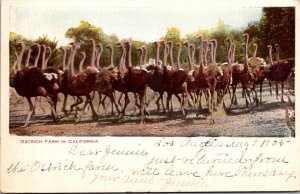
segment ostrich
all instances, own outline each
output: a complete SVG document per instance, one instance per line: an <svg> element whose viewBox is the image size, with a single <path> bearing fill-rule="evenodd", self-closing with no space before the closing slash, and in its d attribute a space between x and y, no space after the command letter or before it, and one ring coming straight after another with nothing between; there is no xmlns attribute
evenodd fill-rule
<svg viewBox="0 0 300 194"><path fill-rule="evenodd" d="M35 108L30 98L34 97L41 96L46 98L51 107L51 111L53 116L54 121L58 120L54 106L53 99L57 94L59 90L59 86L57 82L57 76L43 72L40 68L34 67L28 68L30 67L25 67L25 68L17 71L13 78L13 85L15 89L19 95L26 98L29 105L29 109L27 117L25 123L22 127L27 127L32 116ZM22 61L23 49L25 45L23 41L22 45L22 49L18 59L18 63ZM16 65L21 67L21 64Z"/></svg>
<svg viewBox="0 0 300 194"><path fill-rule="evenodd" d="M71 105L71 112L73 108L83 102L81 96L85 96L87 100L91 107L93 118L95 120L99 119L94 109L91 98L90 93L93 89L95 85L97 73L99 73L99 72L96 68L90 67L89 67L75 76L73 71L74 59L76 52L77 48L75 43L71 43L72 48L71 51L71 70L70 67L65 71L62 78L61 89L65 96L67 95L76 96L77 98L77 102ZM64 100L64 108L65 106L67 97ZM80 116L76 121L77 122L80 120Z"/></svg>
<svg viewBox="0 0 300 194"><path fill-rule="evenodd" d="M194 69L196 64L195 61L195 50L196 52L195 44L191 43L190 44L190 48L191 52L190 57L191 55L191 61L192 65L191 63L192 69Z"/></svg>
<svg viewBox="0 0 300 194"><path fill-rule="evenodd" d="M21 45L21 50L19 54L18 55L17 67L17 71L20 71L22 69L22 65L20 64L22 64L22 60L24 53L26 49L26 46L24 41L19 41L16 43Z"/></svg>
<svg viewBox="0 0 300 194"><path fill-rule="evenodd" d="M32 49L29 47L27 47L27 53L28 51L25 65L25 69L26 68L29 66L29 62L31 55Z"/></svg>
<svg viewBox="0 0 300 194"><path fill-rule="evenodd" d="M209 90L210 94L210 102L209 106L211 114L211 120L214 124L213 113L214 107L213 109L214 101L214 95L217 82L218 70L215 60L213 53L214 52L213 43L211 43L207 45L211 47L211 64L208 64L205 68L204 65L201 63L199 67L200 68L196 68L193 73L193 77L195 78L195 81L198 86L201 90ZM202 108L200 104L199 104L198 112L201 108ZM201 37L199 37L200 42L201 41ZM199 112L197 114L198 116Z"/></svg>
<svg viewBox="0 0 300 194"><path fill-rule="evenodd" d="M165 113L165 109L163 99L163 95L165 91L164 85L160 83L164 82L163 81L163 73L161 69L158 64L159 58L160 47L161 43L159 41L155 41L154 44L156 48L156 64L154 64L147 66L147 70L149 70L150 71L149 76L149 82L148 86L155 92L157 92L159 93L159 97L157 98L156 103L158 111L160 111L160 107L159 100L161 100L162 107L163 111L163 113ZM153 99L155 96L155 95L151 98ZM146 49L147 51L147 48Z"/></svg>
<svg viewBox="0 0 300 194"><path fill-rule="evenodd" d="M103 49L103 45L100 43L98 43L97 48L98 46L99 50L97 54L96 63L97 68L100 69L100 60L102 55Z"/></svg>
<svg viewBox="0 0 300 194"><path fill-rule="evenodd" d="M244 35L243 33L244 41L243 47L244 49L244 65L242 69L239 73L238 75L238 79L240 82L242 86L242 88L246 94L245 98L246 102L246 106L248 106L248 100L249 98L250 104L250 110L252 110L252 104L250 95L250 91L248 89L249 87L251 91L251 89L250 85L253 84L254 80L254 76L252 71L249 67L248 62L248 44L249 36L246 32ZM235 95L235 90L234 93ZM248 99L247 98L248 96Z"/></svg>
<svg viewBox="0 0 300 194"><path fill-rule="evenodd" d="M131 56L132 42L128 41L125 44L127 49L128 55L128 69L123 78L124 82L125 90L124 89L125 99L125 103L122 111L121 112L120 117L122 117L129 102L128 94L126 93L131 92L136 93L139 95L140 105L140 112L142 113L141 118L141 123L145 123L144 113L145 115L145 108L144 106L145 102L146 90L149 80L149 75L147 71L142 69L133 69L132 65Z"/></svg>
<svg viewBox="0 0 300 194"><path fill-rule="evenodd" d="M188 59L189 68L188 75L188 83L187 81L188 88L188 92L192 100L194 107L196 107L196 103L198 94L199 94L200 90L198 86L195 81L195 79L193 75L194 69L194 61L192 55L193 57L193 52L195 52L193 49L195 49L195 46L194 46L190 43L187 41L182 44L187 47ZM196 94L196 96L193 96L193 94ZM201 41L200 39L200 45L201 43L202 39ZM192 49L192 53L190 50ZM178 53L179 55L181 54L179 53ZM180 63L179 60L178 63Z"/></svg>
<svg viewBox="0 0 300 194"><path fill-rule="evenodd" d="M228 90L232 75L232 62L230 56L231 58L231 49L232 43L230 39L226 39L227 43L228 41L227 58L227 62L225 62L219 65L219 67L221 70L223 74L217 81L216 87L217 95L217 102L218 104L222 102L223 100L223 104L224 108L226 107L223 99L225 94L229 91L229 95L230 94L230 90ZM214 53L214 57L216 54L216 50ZM216 45L213 46L216 48ZM214 43L216 43L215 41Z"/></svg>
<svg viewBox="0 0 300 194"><path fill-rule="evenodd" d="M46 52L48 49L49 54L48 55L45 59L45 63L44 61L45 65L44 63L45 69L47 67L48 63L49 60L52 54L52 50L50 46L47 46L46 48Z"/></svg>
<svg viewBox="0 0 300 194"><path fill-rule="evenodd" d="M284 102L283 98L284 82L287 78L291 72L291 71L294 66L294 60L289 60L283 59L285 60L279 60L279 45L277 44L275 45L277 54L277 58L276 62L271 65L268 69L267 75L267 79L271 81L275 81L276 83L281 82L281 102ZM273 53L269 52L270 56L270 61L272 58L272 54ZM278 86L277 88L276 95L278 95Z"/></svg>
<svg viewBox="0 0 300 194"><path fill-rule="evenodd" d="M76 75L77 75L82 72L83 72L83 65L86 58L86 56L85 52L81 52L82 58L80 62L78 71Z"/></svg>
<svg viewBox="0 0 300 194"><path fill-rule="evenodd" d="M167 42L169 49L170 62L171 64L173 70L174 68L173 53L173 42L171 41L169 41Z"/></svg>
<svg viewBox="0 0 300 194"><path fill-rule="evenodd" d="M111 45L107 45L106 48L108 48L110 51L110 67L108 68L100 68L100 72L97 75L97 77L95 85L93 90L98 92L99 96L99 106L101 103L101 95L103 94L109 98L111 102L111 115L114 115L113 106L115 106L118 112L119 113L120 113L119 109L115 101L114 93L113 82L117 80L118 78L117 72L112 68L114 68L113 55L113 46ZM97 57L100 60L101 55L102 51L100 50ZM98 60L97 63L99 63Z"/></svg>
<svg viewBox="0 0 300 194"><path fill-rule="evenodd" d="M257 106L262 103L262 86L267 74L267 67L266 63L263 58L256 57L257 49L257 43L253 44L254 48L253 57L252 57L248 60L249 66L252 70L254 78L252 90L254 91L255 95L256 104ZM256 91L255 89L257 84L259 84L260 88L260 100L258 100Z"/></svg>
<svg viewBox="0 0 300 194"><path fill-rule="evenodd" d="M188 92L187 87L187 79L188 77L186 72L182 70L169 70L167 67L167 60L166 56L167 48L167 44L166 40L161 40L161 43L163 43L164 48L163 73L163 84L166 90L167 94L167 108L169 116L171 116L171 113L169 107L169 103L172 97L172 95L175 95L182 94L181 105L181 109L184 116L186 116L186 106L185 108L186 103L185 103Z"/></svg>
<svg viewBox="0 0 300 194"><path fill-rule="evenodd" d="M38 43L34 43L36 44L33 44L34 47L35 45L38 51L37 50L37 54L35 58L34 65L32 66L37 67L38 67L38 62L40 57L41 49L41 45Z"/></svg>

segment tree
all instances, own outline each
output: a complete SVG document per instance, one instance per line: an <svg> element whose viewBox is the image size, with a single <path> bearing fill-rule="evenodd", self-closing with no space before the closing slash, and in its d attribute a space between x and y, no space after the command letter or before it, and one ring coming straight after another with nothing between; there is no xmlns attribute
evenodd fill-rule
<svg viewBox="0 0 300 194"><path fill-rule="evenodd" d="M105 34L101 28L93 25L86 21L80 21L80 25L76 27L72 27L68 29L65 35L68 38L73 39L73 41L77 44L78 48L78 53L75 57L75 66L78 66L81 59L80 52L85 52L86 54L86 59L84 63L85 65L89 65L91 60L92 54L92 47L93 49L92 42L88 39L93 39L97 42L101 42L103 45L104 50L101 59L100 65L103 66L108 66L110 63L109 53L108 49L104 48L109 44L115 44L117 40L118 42L118 36L114 35L109 36ZM116 52L120 52L119 51L115 49Z"/></svg>
<svg viewBox="0 0 300 194"><path fill-rule="evenodd" d="M173 41L174 43L178 43L180 41L181 37L181 32L179 28L175 27L169 27L171 28L167 28L167 30L166 34L164 38L168 41Z"/></svg>
<svg viewBox="0 0 300 194"><path fill-rule="evenodd" d="M259 38L260 42L258 43L261 47L265 48L262 53L264 57L268 55L268 51L266 48L269 43L273 45L277 43L280 45L281 54L281 58L287 57L286 58L295 56L295 8L289 7L284 8L263 8L263 15L259 23Z"/></svg>

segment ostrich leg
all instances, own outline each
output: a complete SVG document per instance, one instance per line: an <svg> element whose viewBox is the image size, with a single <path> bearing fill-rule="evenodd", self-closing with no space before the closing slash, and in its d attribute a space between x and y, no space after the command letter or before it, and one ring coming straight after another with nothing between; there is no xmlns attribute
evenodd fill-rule
<svg viewBox="0 0 300 194"><path fill-rule="evenodd" d="M286 101L283 100L284 88L284 81L282 81L281 84L281 102L283 103Z"/></svg>
<svg viewBox="0 0 300 194"><path fill-rule="evenodd" d="M26 97L27 101L29 105L29 109L25 123L22 127L27 127L32 116L34 111L34 106L32 102L30 97Z"/></svg>

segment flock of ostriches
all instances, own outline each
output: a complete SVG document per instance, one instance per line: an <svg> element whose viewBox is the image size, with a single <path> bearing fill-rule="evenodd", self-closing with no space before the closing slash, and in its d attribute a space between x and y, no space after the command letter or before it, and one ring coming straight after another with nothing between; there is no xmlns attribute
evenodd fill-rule
<svg viewBox="0 0 300 194"><path fill-rule="evenodd" d="M123 117L129 101L128 92L134 93L136 106L140 108L141 122L144 124L147 106L146 93L147 86L160 96L156 100L157 108L160 109L160 102L165 113L163 98L164 93L167 93L166 109L169 115L172 111L172 95L176 96L180 103L183 115L186 116L188 103L196 109L198 115L202 108L201 97L204 93L212 122L214 122L213 113L217 105L225 105L223 97L228 93L232 101L229 109L236 104L236 85L241 84L247 107L259 106L262 101L262 85L265 80L269 80L271 90L271 83L281 84L281 99L283 103L283 86L294 65L294 60L279 60L279 44L275 45L277 53L276 61L272 62L272 46L268 45L270 61L267 65L263 58L256 57L257 45L254 43L254 55L248 59L248 47L249 35L245 33L243 47L244 53L244 63L235 63L235 43L228 38L228 51L227 62L221 63L216 63L217 40L213 39L209 41L199 38L199 48L187 41L174 45L172 41L161 40L154 42L156 53L155 59L147 60L147 47L143 46L139 48L141 54L139 65L133 66L131 58L132 46L131 41L119 42L115 46L121 49L119 64L116 68L113 62L114 45L105 46L110 50L110 57L111 63L109 67L100 67L99 63L103 49L102 44L90 39L93 45L91 62L87 68L82 68L87 54L83 52L79 53L82 57L78 70L74 71L74 60L77 48L76 43L71 43L67 46L61 47L63 54L62 64L61 68L46 67L51 54L51 48L44 45L34 44L31 48L26 46L22 41L17 42L21 47L21 51L14 53L17 58L10 73L10 86L15 88L18 94L27 99L29 106L29 111L24 126L28 126L30 120L34 112L36 103L32 103L32 97L45 97L51 106L51 114L56 122L58 118L56 110L59 92L64 95L63 110L67 114L66 103L68 95L74 96L75 101L70 108L70 113L75 108L75 117L78 122L85 107L90 105L93 119L98 121L98 116L93 106L91 92L98 92L100 103L107 97L111 100L112 113L114 106L117 110L119 119ZM182 45L187 47L189 69L180 68L180 57ZM121 93L119 100L124 96L124 103L116 103L115 96L115 90ZM178 46L177 64L173 60L173 46ZM257 98L256 85L260 85L260 99ZM196 50L199 51L199 60L196 64L195 55ZM31 57L31 49L37 49L37 54ZM25 64L22 64L23 55L27 52ZM163 57L160 61L160 49L163 49ZM34 63L29 63L30 59L34 58ZM78 110L81 110L80 116L76 115ZM77 105L84 104L80 109ZM278 86L276 93L278 97ZM101 95L106 97L101 99Z"/></svg>

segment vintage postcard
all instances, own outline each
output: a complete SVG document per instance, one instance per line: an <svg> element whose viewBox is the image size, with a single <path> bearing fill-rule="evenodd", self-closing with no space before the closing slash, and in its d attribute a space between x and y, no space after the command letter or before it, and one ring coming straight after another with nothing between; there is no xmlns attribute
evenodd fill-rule
<svg viewBox="0 0 300 194"><path fill-rule="evenodd" d="M299 78L299 15L300 7L299 2L291 0L284 1L192 0L125 0L75 1L1 0L1 151L1 192L184 192L271 191L300 191L300 148L298 116Z"/></svg>

